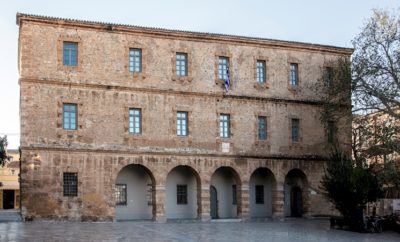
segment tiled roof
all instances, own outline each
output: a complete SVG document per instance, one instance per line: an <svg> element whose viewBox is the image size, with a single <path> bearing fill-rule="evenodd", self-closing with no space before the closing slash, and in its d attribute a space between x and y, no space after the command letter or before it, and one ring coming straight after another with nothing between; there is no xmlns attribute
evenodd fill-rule
<svg viewBox="0 0 400 242"><path fill-rule="evenodd" d="M55 17L31 14L17 13L17 25L19 25L21 18L48 21L64 22L74 24L78 24L98 26L103 26L103 27L111 30L115 28L119 27L137 30L159 32L157 33L174 34L182 34L189 35L192 37L217 38L234 41L255 42L263 42L267 44L283 45L314 48L319 49L330 49L335 52L341 52L344 54L352 54L353 50L352 48L341 47L335 46L318 44L274 39L265 38L234 35L214 33L189 31L169 29L152 27L147 27L134 25L102 22L96 21L81 20L66 18Z"/></svg>

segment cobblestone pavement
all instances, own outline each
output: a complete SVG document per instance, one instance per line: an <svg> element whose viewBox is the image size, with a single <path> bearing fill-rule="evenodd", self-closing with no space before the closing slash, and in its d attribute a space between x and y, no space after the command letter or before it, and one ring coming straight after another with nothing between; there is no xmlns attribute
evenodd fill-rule
<svg viewBox="0 0 400 242"><path fill-rule="evenodd" d="M373 241L380 242L400 241L400 234L393 232L386 232L379 234L367 234L344 231L334 230L329 229L329 222L326 220L316 220L298 219L294 220L259 222L210 222L206 223L194 222L171 222L165 223L143 222L89 223L73 222L29 222L23 223L19 222L0 223L0 241L119 241L140 241L144 242L151 241L216 241L220 242L225 241L261 241L294 242L298 241L333 242L345 241L356 242L360 241L371 242Z"/></svg>

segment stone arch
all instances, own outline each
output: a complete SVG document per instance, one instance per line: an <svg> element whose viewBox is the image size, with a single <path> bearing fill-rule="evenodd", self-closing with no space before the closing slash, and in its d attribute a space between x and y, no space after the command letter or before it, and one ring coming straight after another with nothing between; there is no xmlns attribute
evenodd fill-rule
<svg viewBox="0 0 400 242"><path fill-rule="evenodd" d="M201 197L201 180L199 174L192 166L186 165L178 165L170 169L168 173L167 173L165 190L166 188L166 199L165 203L166 213L166 219L189 219L200 218L202 212ZM178 199L178 185L182 189L184 185L186 188L186 195L187 196L181 194Z"/></svg>
<svg viewBox="0 0 400 242"><path fill-rule="evenodd" d="M139 164L129 164L122 167L117 174L114 182L115 202L115 220L125 220L148 219L155 219L156 213L156 198L155 187L156 181L153 174L150 169L143 165ZM120 195L121 199L117 199L118 193L126 195Z"/></svg>
<svg viewBox="0 0 400 242"><path fill-rule="evenodd" d="M271 170L265 167L258 167L251 173L249 183L249 197L250 217L255 218L259 218L272 217L274 209L274 204L276 204L277 194L277 184L275 176Z"/></svg>
<svg viewBox="0 0 400 242"><path fill-rule="evenodd" d="M229 166L221 166L215 170L211 177L210 184L210 191L217 191L217 197L214 197L215 194L210 194L210 212L211 218L215 219L220 218L235 218L241 216L242 208L242 195L241 190L242 183L238 172L233 168Z"/></svg>
<svg viewBox="0 0 400 242"><path fill-rule="evenodd" d="M289 171L285 177L284 188L284 198L285 196L284 205L284 215L287 217L301 217L307 213L309 200L308 191L309 186L307 176L301 169L295 168Z"/></svg>

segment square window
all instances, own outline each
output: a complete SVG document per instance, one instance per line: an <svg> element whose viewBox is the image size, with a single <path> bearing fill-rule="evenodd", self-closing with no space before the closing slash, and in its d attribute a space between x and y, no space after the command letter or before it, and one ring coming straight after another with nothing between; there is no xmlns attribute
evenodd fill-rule
<svg viewBox="0 0 400 242"><path fill-rule="evenodd" d="M142 70L142 50L140 49L130 48L129 51L129 71L132 72L140 73Z"/></svg>
<svg viewBox="0 0 400 242"><path fill-rule="evenodd" d="M291 126L292 132L292 142L299 142L299 121L300 123L299 119L292 119L292 128Z"/></svg>
<svg viewBox="0 0 400 242"><path fill-rule="evenodd" d="M130 108L129 111L129 133L134 134L141 134L141 119L142 121L141 113L141 109L135 108Z"/></svg>
<svg viewBox="0 0 400 242"><path fill-rule="evenodd" d="M63 129L68 130L76 130L77 128L77 104L65 103L63 105Z"/></svg>
<svg viewBox="0 0 400 242"><path fill-rule="evenodd" d="M298 64L296 63L291 63L290 66L290 84L293 86L298 86L298 81L299 83L298 76Z"/></svg>
<svg viewBox="0 0 400 242"><path fill-rule="evenodd" d="M257 82L261 84L266 82L266 62L262 60L257 60L256 72L257 74Z"/></svg>
<svg viewBox="0 0 400 242"><path fill-rule="evenodd" d="M228 114L220 114L220 137L223 138L229 138L230 136L230 115Z"/></svg>
<svg viewBox="0 0 400 242"><path fill-rule="evenodd" d="M256 204L264 204L264 186L262 185L256 185L255 188L255 196Z"/></svg>
<svg viewBox="0 0 400 242"><path fill-rule="evenodd" d="M266 140L267 138L267 120L265 116L259 116L258 119L258 136L259 140Z"/></svg>
<svg viewBox="0 0 400 242"><path fill-rule="evenodd" d="M115 187L115 193L116 205L127 205L127 185L125 184L116 184Z"/></svg>
<svg viewBox="0 0 400 242"><path fill-rule="evenodd" d="M74 42L63 42L63 65L66 66L77 66L77 62L78 52L77 54L78 48L78 43Z"/></svg>
<svg viewBox="0 0 400 242"><path fill-rule="evenodd" d="M177 204L185 204L189 203L187 201L187 185L177 185Z"/></svg>
<svg viewBox="0 0 400 242"><path fill-rule="evenodd" d="M179 136L187 136L188 134L188 113L186 112L178 111L177 114L177 134Z"/></svg>
<svg viewBox="0 0 400 242"><path fill-rule="evenodd" d="M65 172L67 173L63 173L63 195L67 197L73 197L77 196L78 192L78 180L77 173Z"/></svg>
<svg viewBox="0 0 400 242"><path fill-rule="evenodd" d="M187 70L188 69L187 54L185 53L176 53L176 75L179 76L186 76L188 75Z"/></svg>

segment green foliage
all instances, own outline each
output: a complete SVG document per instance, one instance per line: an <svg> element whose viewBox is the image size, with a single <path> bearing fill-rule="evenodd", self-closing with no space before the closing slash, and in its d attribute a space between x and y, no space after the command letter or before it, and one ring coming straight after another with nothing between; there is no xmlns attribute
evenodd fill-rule
<svg viewBox="0 0 400 242"><path fill-rule="evenodd" d="M352 228L353 229L357 230L361 228L363 210L368 202L373 202L382 196L381 186L375 173L369 168L364 165L360 166L355 165L357 162L348 157L338 150L334 150L330 156L325 173L322 179L322 189L327 192L328 197Z"/></svg>
<svg viewBox="0 0 400 242"><path fill-rule="evenodd" d="M5 137L0 137L0 165L3 166L4 166L7 161L11 159L9 158L11 157L7 156L6 148L8 144L7 140L7 136L3 136Z"/></svg>

